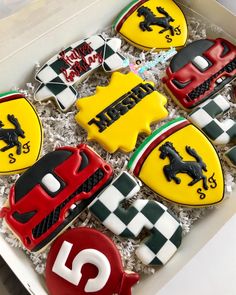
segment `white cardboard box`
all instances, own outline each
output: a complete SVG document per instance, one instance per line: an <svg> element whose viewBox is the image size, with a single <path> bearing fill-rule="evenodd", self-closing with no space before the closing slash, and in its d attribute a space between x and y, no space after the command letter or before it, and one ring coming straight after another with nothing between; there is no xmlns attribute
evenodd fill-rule
<svg viewBox="0 0 236 295"><path fill-rule="evenodd" d="M31 80L35 63L39 60L41 64L64 46L82 38L101 31L105 27L109 26L121 9L128 4L131 0L121 0L117 1L103 0L54 0L35 0L24 9L13 15L0 21L0 92L7 91L16 85L20 87L26 82ZM134 295L158 295L161 288L167 284L203 247L236 212L236 199L233 195L231 198L227 198L216 208L194 225L192 230L183 240L181 248L165 267L152 276L143 277L139 285L134 288ZM35 272L30 262L21 250L11 248L0 234L0 254L9 265L31 294L42 295L47 295L44 279ZM199 13L199 17L205 17L212 23L219 25L224 31L221 36L235 42L236 34L235 27L236 17L214 0L179 0L178 2L187 6ZM178 292L177 288L174 293L168 295L188 295ZM236 294L236 287L232 292L224 295L231 295ZM211 293L205 293L200 295L211 295Z"/></svg>

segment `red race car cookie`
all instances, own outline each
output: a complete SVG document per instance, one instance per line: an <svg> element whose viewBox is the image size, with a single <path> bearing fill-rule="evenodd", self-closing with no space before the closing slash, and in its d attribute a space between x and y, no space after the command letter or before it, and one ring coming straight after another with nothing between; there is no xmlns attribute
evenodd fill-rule
<svg viewBox="0 0 236 295"><path fill-rule="evenodd" d="M75 294L82 295L110 295L114 294L123 295L131 295L131 288L139 279L139 275L135 273L128 273L123 270L122 262L119 252L113 242L106 236L97 230L88 228L78 228L69 230L59 237L51 247L47 260L46 271L46 282L50 295L71 295Z"/></svg>
<svg viewBox="0 0 236 295"><path fill-rule="evenodd" d="M85 144L82 144L76 147L63 147L47 154L36 163L19 178L11 189L8 202L0 212L0 217L4 217L7 224L10 228L22 242L26 248L32 251L38 251L48 244L62 231L72 223L94 198L110 181L113 174L111 167Z"/></svg>
<svg viewBox="0 0 236 295"><path fill-rule="evenodd" d="M226 40L219 38L214 40L206 39L197 40L189 44L175 55L171 61L169 66L166 71L167 76L163 78L163 82L167 90L180 106L186 109L191 109L205 100L214 97L224 86L235 78L236 74L236 47Z"/></svg>

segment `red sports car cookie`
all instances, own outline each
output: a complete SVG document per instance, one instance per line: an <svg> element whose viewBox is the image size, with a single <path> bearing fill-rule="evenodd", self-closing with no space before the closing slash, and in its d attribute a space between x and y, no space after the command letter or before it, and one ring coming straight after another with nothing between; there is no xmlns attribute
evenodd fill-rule
<svg viewBox="0 0 236 295"><path fill-rule="evenodd" d="M123 270L122 262L119 252L113 242L106 236L97 230L88 228L78 228L69 230L59 237L51 247L47 260L46 271L46 282L50 295L87 295L91 294L96 295L110 295L114 294L123 295L131 295L131 288L139 279L139 275L135 273L128 273Z"/></svg>
<svg viewBox="0 0 236 295"><path fill-rule="evenodd" d="M7 224L10 228L19 238L27 249L34 251L38 251L48 244L75 219L87 206L102 189L105 186L110 182L113 173L111 167L85 144L82 144L76 147L63 147L47 154L37 162L19 178L15 184L11 189L8 203L0 212L0 217L4 217Z"/></svg>
<svg viewBox="0 0 236 295"><path fill-rule="evenodd" d="M228 83L236 77L236 47L226 40L219 38L214 40L206 39L197 40L189 44L175 55L171 61L169 66L166 71L167 76L162 79L168 91L177 102L179 104L186 109L191 109L205 100L214 96Z"/></svg>

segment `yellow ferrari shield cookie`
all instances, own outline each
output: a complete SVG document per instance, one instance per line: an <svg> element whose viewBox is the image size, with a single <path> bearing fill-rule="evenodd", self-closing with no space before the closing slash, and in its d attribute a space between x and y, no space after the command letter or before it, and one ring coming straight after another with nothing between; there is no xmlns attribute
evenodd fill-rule
<svg viewBox="0 0 236 295"><path fill-rule="evenodd" d="M28 100L20 93L14 91L0 94L0 174L3 175L20 173L32 166L37 160L40 154L42 143L42 128L40 120L34 108Z"/></svg>
<svg viewBox="0 0 236 295"><path fill-rule="evenodd" d="M97 87L95 95L77 100L77 107L80 111L76 116L76 120L83 128L87 130L89 140L94 140L101 144L108 152L112 153L119 149L125 152L129 152L133 150L139 133L151 134L150 124L166 117L168 113L164 106L167 101L165 97L156 91L152 82L143 81L140 77L131 72L127 74L122 74L116 71L111 78L110 84L106 87Z"/></svg>
<svg viewBox="0 0 236 295"><path fill-rule="evenodd" d="M215 204L221 201L224 196L224 181L222 169L218 154L211 143L204 134L188 121L183 118L177 118L158 129L150 136L146 139L133 155L129 161L128 168L148 186L160 196L170 201L183 205L195 207L206 206Z"/></svg>
<svg viewBox="0 0 236 295"><path fill-rule="evenodd" d="M170 0L135 0L130 3L119 15L115 21L113 26L116 31L120 33L122 37L133 45L143 50L150 50L154 48L158 51L167 49L174 47L177 49L182 47L186 44L188 30L186 20L184 14L174 1Z"/></svg>

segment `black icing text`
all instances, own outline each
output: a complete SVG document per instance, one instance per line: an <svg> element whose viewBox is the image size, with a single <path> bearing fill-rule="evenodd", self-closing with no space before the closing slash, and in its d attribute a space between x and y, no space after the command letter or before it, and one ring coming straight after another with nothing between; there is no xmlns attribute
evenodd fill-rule
<svg viewBox="0 0 236 295"><path fill-rule="evenodd" d="M90 125L94 124L99 128L99 132L102 132L108 127L116 121L122 116L124 115L138 103L146 96L153 92L155 90L153 86L152 85L148 83L144 84L141 83L135 87L115 101L113 103L98 114L97 114L95 118L91 119L88 123Z"/></svg>

